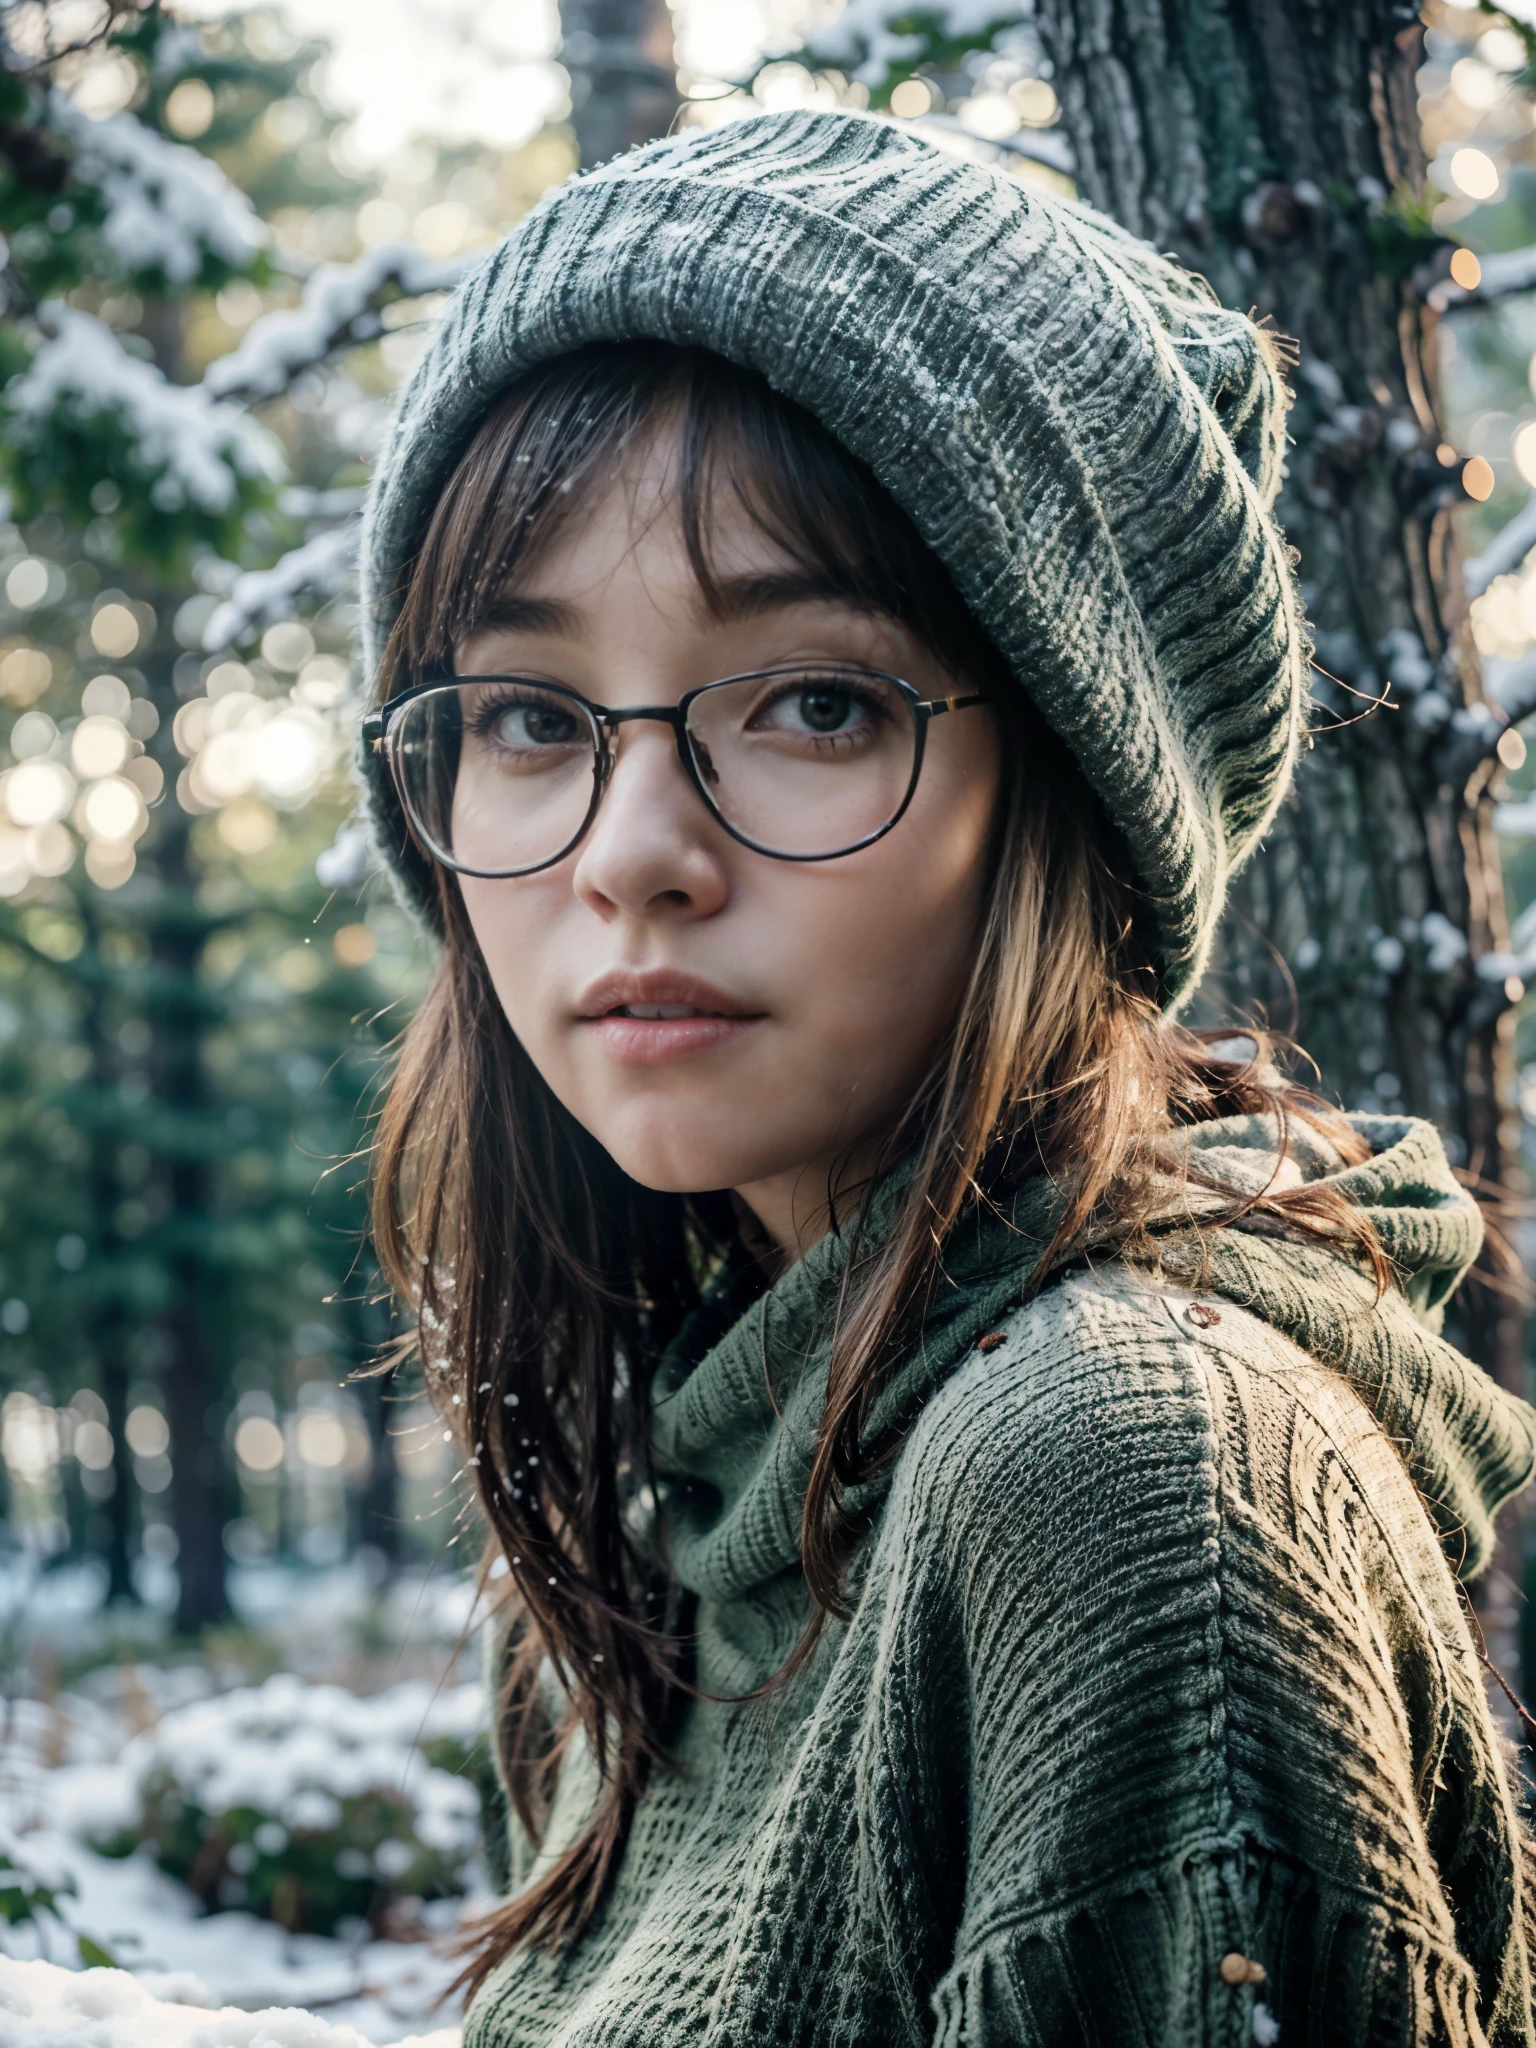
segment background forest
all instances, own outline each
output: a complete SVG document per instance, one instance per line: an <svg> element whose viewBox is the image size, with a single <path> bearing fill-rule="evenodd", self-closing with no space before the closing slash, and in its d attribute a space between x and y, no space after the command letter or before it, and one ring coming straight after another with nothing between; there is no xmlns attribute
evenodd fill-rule
<svg viewBox="0 0 1536 2048"><path fill-rule="evenodd" d="M1319 637L1315 742L1298 789L1230 917L1207 1014L1258 1013L1300 1037L1345 1105L1431 1115L1511 1247L1468 1294L1455 1335L1505 1383L1527 1390L1527 1139L1536 1107L1536 784L1521 729L1536 699L1536 9L1236 0L1219 12L1119 0L1110 32L1081 0L680 0L506 0L487 6L146 7L95 0L0 0L0 1952L136 1970L119 1999L123 2044L184 2037L169 2004L304 2005L380 2043L445 2023L431 2004L452 1972L426 1942L494 1879L480 1835L486 1761L472 1645L477 1593L449 1448L411 1378L373 1370L394 1335L366 1243L361 1161L373 1093L430 966L352 824L353 576L358 508L390 402L456 277L556 180L672 126L803 104L867 106L1019 178L1092 199L1296 340L1294 447L1283 507ZM1479 1602L1494 1659L1515 1685L1536 1685L1536 1571L1519 1521Z"/></svg>

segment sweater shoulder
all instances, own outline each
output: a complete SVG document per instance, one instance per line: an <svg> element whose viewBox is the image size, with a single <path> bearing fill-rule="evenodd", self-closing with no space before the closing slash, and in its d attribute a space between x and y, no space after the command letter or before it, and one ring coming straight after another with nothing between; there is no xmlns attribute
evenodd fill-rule
<svg viewBox="0 0 1536 2048"><path fill-rule="evenodd" d="M1404 1573L1435 1584L1442 1575L1431 1526L1397 1450L1354 1383L1243 1306L1219 1296L1191 1293L1119 1264L1072 1273L1013 1313L935 1394L908 1440L897 1470L922 1523L956 1540L1054 1534L1078 1556L1102 1542L1122 1554L1176 1535L1210 1545L1207 1562L1216 1573L1218 1524L1259 1525L1268 1537L1293 1536L1321 1475L1360 1503L1362 1517L1396 1546Z"/></svg>
<svg viewBox="0 0 1536 2048"><path fill-rule="evenodd" d="M1178 1440L1213 1455L1212 1411L1190 1343L1200 1326L1178 1320L1192 1298L1167 1291L1134 1269L1116 1266L1069 1272L1045 1291L1014 1309L977 1346L928 1402L905 1447L898 1469L933 1500L951 1491L959 1504L976 1497L973 1481L978 1469L1028 1463L1038 1484L1065 1476L1078 1465L1152 1437L1165 1447Z"/></svg>

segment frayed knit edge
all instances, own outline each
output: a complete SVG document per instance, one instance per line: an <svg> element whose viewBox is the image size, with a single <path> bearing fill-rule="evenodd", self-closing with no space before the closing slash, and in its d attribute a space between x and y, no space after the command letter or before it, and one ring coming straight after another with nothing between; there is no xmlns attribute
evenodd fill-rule
<svg viewBox="0 0 1536 2048"><path fill-rule="evenodd" d="M1015 2048L1024 2040L1062 2048L1131 2041L1167 2048L1244 2048L1260 2039L1279 2048L1389 2048L1527 2048L1531 2021L1495 2016L1491 2037L1478 2014L1478 1986L1465 1959L1380 1908L1363 1909L1357 1895L1314 1886L1304 1929L1287 1929L1289 1901L1253 1894L1251 1858L1221 1858L1230 1868L1186 1866L1182 1885L1160 1885L1164 1940L1150 1952L1126 1917L1135 1900L1124 1894L997 1932L959 1959L933 1995L934 2048ZM1263 1968L1263 1982L1227 1983L1219 1965L1234 1953ZM1251 1895L1244 1911L1225 1880L1236 1879ZM1157 1901L1151 1892L1141 1895L1150 1920Z"/></svg>

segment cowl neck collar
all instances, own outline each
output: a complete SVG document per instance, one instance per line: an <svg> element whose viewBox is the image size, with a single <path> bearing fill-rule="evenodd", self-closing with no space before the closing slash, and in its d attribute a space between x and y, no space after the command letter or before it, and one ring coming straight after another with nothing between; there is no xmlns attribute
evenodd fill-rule
<svg viewBox="0 0 1536 2048"><path fill-rule="evenodd" d="M768 1290L753 1297L749 1274L728 1274L709 1302L687 1322L661 1362L653 1385L652 1442L672 1567L682 1587L708 1600L734 1599L799 1568L802 1512L817 1427L824 1408L832 1334L851 1255L864 1256L893 1227L910 1173L900 1166L872 1189L861 1212L827 1233ZM950 1234L942 1270L916 1340L887 1377L871 1414L867 1442L903 1430L984 1333L1021 1299L1055 1222L1056 1198L1044 1180L1034 1180L1013 1198L1009 1211L979 1211ZM874 1512L889 1480L880 1472L850 1502L862 1515Z"/></svg>
<svg viewBox="0 0 1536 2048"><path fill-rule="evenodd" d="M1283 1184L1330 1182L1371 1221L1400 1278L1379 1301L1368 1278L1324 1242L1276 1241L1253 1218L1243 1227L1180 1231L1219 1200L1195 1186L1173 1189L1148 1253L1168 1279L1227 1295L1350 1379L1403 1452L1456 1567L1470 1575L1491 1551L1493 1511L1536 1467L1536 1416L1438 1336L1443 1306L1479 1249L1481 1226L1476 1209L1454 1178L1434 1129L1413 1119L1351 1118L1372 1149L1365 1164L1344 1169L1330 1147L1293 1128ZM653 1446L673 1569L683 1587L708 1600L732 1600L799 1570L802 1509L817 1426L824 1406L831 1335L851 1247L876 1245L893 1223L911 1171L900 1167L869 1194L862 1219L828 1234L765 1294L738 1270L685 1326L659 1367L653 1390ZM1010 1212L980 1211L953 1232L917 1338L887 1376L871 1416L867 1442L903 1432L981 1337L1021 1300L1060 1210L1050 1184L1038 1177L1013 1196ZM1186 1133L1191 1159L1236 1191L1257 1192L1271 1182L1279 1133L1271 1117L1229 1117ZM889 1481L877 1472L849 1505L872 1515Z"/></svg>

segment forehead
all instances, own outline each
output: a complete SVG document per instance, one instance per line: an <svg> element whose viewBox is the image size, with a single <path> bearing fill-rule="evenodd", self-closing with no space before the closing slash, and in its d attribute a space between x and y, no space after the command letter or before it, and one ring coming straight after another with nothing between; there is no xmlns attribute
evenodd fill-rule
<svg viewBox="0 0 1536 2048"><path fill-rule="evenodd" d="M541 542L512 566L501 586L504 594L527 595L559 591L578 601L613 582L635 580L688 593L710 604L718 584L738 577L804 566L799 556L768 530L737 483L739 459L726 450L687 478L679 421L663 419L627 450L616 467L573 488L571 507ZM695 534L689 535L690 509L694 514Z"/></svg>
<svg viewBox="0 0 1536 2048"><path fill-rule="evenodd" d="M889 607L850 587L851 579L835 560L817 567L807 550L793 550L768 531L727 478L717 479L691 535L675 442L658 438L572 507L539 548L518 563L455 638L461 654L483 635L551 636L582 639L653 631L713 635L779 614L813 608L825 620L897 623Z"/></svg>

